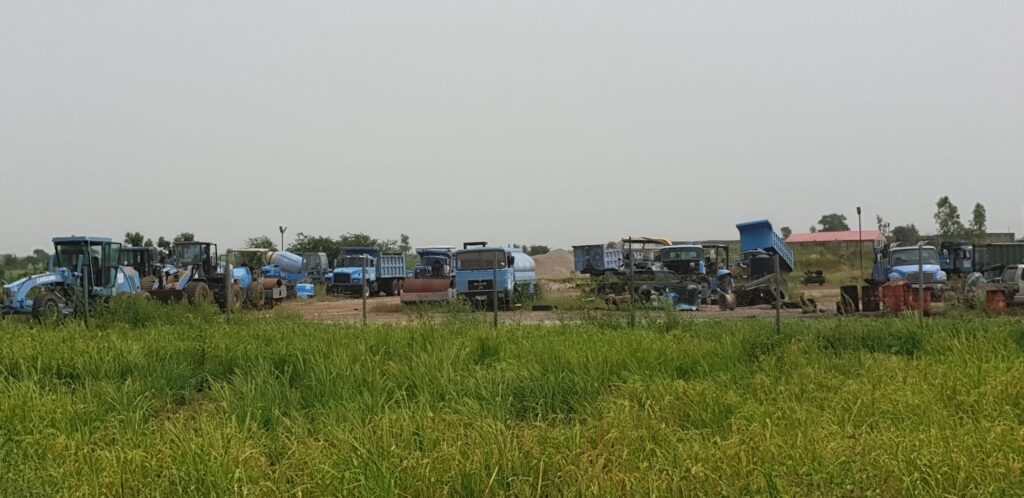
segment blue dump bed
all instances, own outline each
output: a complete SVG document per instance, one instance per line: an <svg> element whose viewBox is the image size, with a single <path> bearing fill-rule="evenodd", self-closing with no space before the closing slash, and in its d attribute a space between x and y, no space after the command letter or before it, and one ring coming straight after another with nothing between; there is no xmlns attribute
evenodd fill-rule
<svg viewBox="0 0 1024 498"><path fill-rule="evenodd" d="M377 279L405 278L406 274L406 265L405 256L401 254L382 254L381 250L374 248L347 248L343 250L343 256L350 256L367 255L377 260Z"/></svg>
<svg viewBox="0 0 1024 498"><path fill-rule="evenodd" d="M780 236L775 233L770 221L765 220L736 224L740 237L740 247L741 253L753 251L763 251L778 254L782 271L792 272L795 266L795 259L792 251Z"/></svg>
<svg viewBox="0 0 1024 498"><path fill-rule="evenodd" d="M606 248L604 244L594 244L592 245L585 245L573 246L574 254L575 271L579 273L590 273L595 271L599 272L618 269L623 266L623 253L621 249Z"/></svg>

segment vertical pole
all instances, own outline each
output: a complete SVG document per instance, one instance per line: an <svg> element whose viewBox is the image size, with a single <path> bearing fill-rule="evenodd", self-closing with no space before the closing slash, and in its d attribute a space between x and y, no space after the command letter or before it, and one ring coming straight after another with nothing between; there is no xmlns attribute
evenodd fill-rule
<svg viewBox="0 0 1024 498"><path fill-rule="evenodd" d="M862 279L864 274L863 269L863 252L862 223L861 214L862 212L861 207L857 206L858 222L858 248L859 268L859 272Z"/></svg>
<svg viewBox="0 0 1024 498"><path fill-rule="evenodd" d="M923 242L919 242L918 245L919 266L918 279L919 279L918 286L919 286L918 293L918 308L919 322L923 324L924 310L924 287L923 258Z"/></svg>
<svg viewBox="0 0 1024 498"><path fill-rule="evenodd" d="M779 261L779 256L776 252L773 259L775 278L774 292L773 293L775 300L775 321L776 333L777 335L781 334L781 275Z"/></svg>
<svg viewBox="0 0 1024 498"><path fill-rule="evenodd" d="M498 266L499 264L498 253L496 250L494 260L492 291L492 302L493 324L494 328L498 327L498 276Z"/></svg>
<svg viewBox="0 0 1024 498"><path fill-rule="evenodd" d="M83 299L84 315L83 315L85 327L89 328L89 307L90 279L92 267L91 252L91 246L86 242L84 259L88 262L87 270L83 264Z"/></svg>
<svg viewBox="0 0 1024 498"><path fill-rule="evenodd" d="M628 249L627 255L630 267L629 282L629 293L630 311L629 322L631 328L635 327L636 318L635 303L635 261L632 249L632 236L630 236L627 243Z"/></svg>
<svg viewBox="0 0 1024 498"><path fill-rule="evenodd" d="M367 256L363 254L362 261L361 287L362 309L362 320L364 327L367 323L367 300L368 290L367 267Z"/></svg>
<svg viewBox="0 0 1024 498"><path fill-rule="evenodd" d="M229 249L226 253L225 270L224 283L226 292L225 301L226 305L225 314L227 322L230 322L232 318L233 295L233 284L231 264L230 263L232 251Z"/></svg>

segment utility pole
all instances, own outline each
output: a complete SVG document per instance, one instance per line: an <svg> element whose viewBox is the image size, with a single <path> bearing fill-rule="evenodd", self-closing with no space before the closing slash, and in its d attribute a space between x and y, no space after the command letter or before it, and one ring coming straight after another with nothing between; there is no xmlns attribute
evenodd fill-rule
<svg viewBox="0 0 1024 498"><path fill-rule="evenodd" d="M364 326L367 325L367 300L368 294L367 271L367 262L368 256L364 254L362 258L361 291L362 303L362 321Z"/></svg>
<svg viewBox="0 0 1024 498"><path fill-rule="evenodd" d="M862 279L864 274L863 269L863 241L862 220L861 216L862 210L859 205L856 210L858 217L858 246L859 268L859 272Z"/></svg>
<svg viewBox="0 0 1024 498"><path fill-rule="evenodd" d="M775 279L774 291L775 305L775 320L776 334L780 336L781 332L781 275L779 261L779 254L775 252L773 260Z"/></svg>
<svg viewBox="0 0 1024 498"><path fill-rule="evenodd" d="M630 313L629 320L630 326L631 328L635 327L636 321L635 298L635 264L634 255L632 249L633 236L630 236L627 243L628 249L627 255L630 267L629 282Z"/></svg>
<svg viewBox="0 0 1024 498"><path fill-rule="evenodd" d="M230 262L231 260L232 250L229 249L226 253L224 283L226 291L225 301L226 305L225 313L226 321L230 322L232 318L232 310L233 302L232 295L233 293L232 270Z"/></svg>
<svg viewBox="0 0 1024 498"><path fill-rule="evenodd" d="M918 309L919 321L923 326L924 308L924 284L923 261L923 251L924 241L920 241L918 244L919 267L918 276Z"/></svg>
<svg viewBox="0 0 1024 498"><path fill-rule="evenodd" d="M493 323L494 329L498 328L498 267L499 263L498 254L496 250L494 253L493 275L492 288L492 301Z"/></svg>

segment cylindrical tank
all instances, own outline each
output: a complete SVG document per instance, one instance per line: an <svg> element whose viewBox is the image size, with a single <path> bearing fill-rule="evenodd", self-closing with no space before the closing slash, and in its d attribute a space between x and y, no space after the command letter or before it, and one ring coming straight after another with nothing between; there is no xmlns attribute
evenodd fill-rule
<svg viewBox="0 0 1024 498"><path fill-rule="evenodd" d="M514 258L513 270L518 273L521 272L535 272L536 266L535 260L525 253L516 251L510 253Z"/></svg>
<svg viewBox="0 0 1024 498"><path fill-rule="evenodd" d="M862 286L862 310L866 312L876 312L880 311L880 290L878 286Z"/></svg>
<svg viewBox="0 0 1024 498"><path fill-rule="evenodd" d="M276 265L286 272L291 273L298 273L302 271L303 265L303 257L286 251L271 251L266 253L265 260L267 264Z"/></svg>

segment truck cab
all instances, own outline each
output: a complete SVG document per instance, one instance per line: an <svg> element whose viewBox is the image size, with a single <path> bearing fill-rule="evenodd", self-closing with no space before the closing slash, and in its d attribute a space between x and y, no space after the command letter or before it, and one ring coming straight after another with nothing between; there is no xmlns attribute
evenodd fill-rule
<svg viewBox="0 0 1024 498"><path fill-rule="evenodd" d="M1011 265L1004 268L1000 281L1000 286L1005 288L1007 297L1007 304L1014 305L1024 305L1024 265Z"/></svg>
<svg viewBox="0 0 1024 498"><path fill-rule="evenodd" d="M939 254L935 246L902 246L892 245L887 248L881 248L876 254L876 260L873 266L872 277L873 283L877 285L900 280L905 280L913 286L923 285L928 288L933 288L939 293L945 288L948 278L946 272L941 269L939 259ZM919 273L923 268L923 276Z"/></svg>
<svg viewBox="0 0 1024 498"><path fill-rule="evenodd" d="M663 248L659 251L660 261L665 268L679 275L706 275L707 271L707 266L705 260L705 254L703 246L695 243L672 245Z"/></svg>
<svg viewBox="0 0 1024 498"><path fill-rule="evenodd" d="M514 304L515 299L535 295L537 290L536 266L534 260L519 249L486 247L486 243L466 243L464 249L455 252L455 281L457 294L476 306L492 306L496 305L510 310ZM497 290L497 304L493 301Z"/></svg>
<svg viewBox="0 0 1024 498"><path fill-rule="evenodd" d="M974 272L974 245L967 242L961 241L959 242L944 242L940 245L939 258L939 267L949 275L967 275Z"/></svg>

